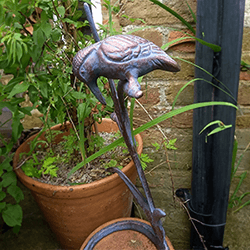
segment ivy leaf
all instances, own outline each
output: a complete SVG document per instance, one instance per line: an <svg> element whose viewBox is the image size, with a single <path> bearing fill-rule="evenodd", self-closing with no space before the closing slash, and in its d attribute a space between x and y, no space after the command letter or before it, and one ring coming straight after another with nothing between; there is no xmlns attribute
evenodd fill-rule
<svg viewBox="0 0 250 250"><path fill-rule="evenodd" d="M19 187L15 185L12 185L7 188L7 192L14 198L17 203L24 199L24 196L22 191Z"/></svg>
<svg viewBox="0 0 250 250"><path fill-rule="evenodd" d="M17 204L13 205L9 204L6 206L8 206L6 210L2 212L2 216L4 221L8 226L13 227L18 225L21 226L22 219L23 215L21 206Z"/></svg>

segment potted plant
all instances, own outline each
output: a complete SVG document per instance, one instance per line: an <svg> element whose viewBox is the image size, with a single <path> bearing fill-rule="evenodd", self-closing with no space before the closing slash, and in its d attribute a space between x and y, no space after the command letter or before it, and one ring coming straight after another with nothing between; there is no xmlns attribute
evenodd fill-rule
<svg viewBox="0 0 250 250"><path fill-rule="evenodd" d="M17 106L23 99L14 95L28 90L31 101L43 114L43 120L49 129L49 133L53 134L51 128L55 123L64 124L67 133L69 127L65 123L66 113L72 124L78 123L82 126L81 147L83 158L88 144L86 138L91 138L92 127L96 125L95 121L106 113L111 113L112 108L110 96L106 97L106 109L100 104L96 104L96 99L92 98L91 93L81 84L78 90L86 90L82 92L75 90L75 81L71 74L71 61L78 48L91 44L79 29L85 25L77 20L79 14L76 10L77 0L70 4L62 2L58 3L50 2L36 2L29 4L22 1L19 5L6 1L4 7L0 7L0 11L5 18L0 21L5 23L1 31L4 35L1 41L4 43L0 65L6 73L12 73L14 77L7 86L1 86L3 93L1 101L1 106L7 105L13 113L13 126L12 145L19 136L22 128L20 121L25 113L29 113L31 108L24 108ZM42 198L41 204L58 214L64 209L65 203L72 192L75 203L79 192L84 191L86 186L79 185L71 187L53 189L49 186L45 191L45 197L56 198L62 194L62 202L58 199L57 207L50 208L51 199ZM15 199L17 203L23 198L20 190L16 185L16 180L10 164L11 158L8 154L12 146L7 146L1 151L7 157L1 167L1 187L5 188ZM19 227L21 218L20 206L7 204L0 202L0 208L5 220L10 215L15 219L8 224ZM135 131L137 133L175 115L192 109L209 105L218 105L223 103L196 104L176 110L156 119L150 123ZM23 182L30 186L37 199L42 196L40 191L35 190L35 186L39 188L43 184L28 182L28 177L24 176ZM67 219L60 221L59 228L66 232L72 230L67 226L66 221L73 222ZM24 175L21 171L17 162L20 150L15 154L14 165L20 176ZM64 236L61 241L69 247L73 247L72 238ZM109 92L107 84L99 85L104 95ZM76 210L71 205L71 210L67 211L66 218ZM30 152L29 148L24 146L26 153ZM3 190L0 199L4 199ZM81 220L79 214L76 223ZM60 33L63 26L63 35ZM88 162L85 158L83 164ZM87 203L93 201L89 198ZM83 235L79 241L84 240ZM76 41L81 40L81 44ZM109 198L107 203L111 203ZM95 217L103 217L98 215Z"/></svg>
<svg viewBox="0 0 250 250"><path fill-rule="evenodd" d="M130 215L132 204L132 196L124 183L116 174L89 184L85 184L70 186L58 186L41 183L25 175L20 164L20 153L28 153L23 159L26 164L30 160L34 161L31 149L41 144L35 145L38 138L50 144L55 140L62 137L62 133L54 136L53 131L64 128L66 135L70 132L69 126L73 127L79 140L81 156L84 164L88 164L86 159L94 152L87 150L97 142L92 142L96 131L115 131L119 130L114 122L102 118L112 113L112 102L105 78L100 78L98 83L107 102L105 106L98 102L84 84L78 84L72 73L72 60L77 51L95 42L90 35L86 35L87 21L78 21L82 16L82 10L78 10L78 1L46 2L42 1L20 2L4 1L0 6L1 16L0 20L2 37L1 58L0 65L5 74L13 74L13 79L6 85L1 85L1 93L0 107L8 107L12 113L12 135L11 142L5 143L5 147L1 150L1 154L4 158L0 170L1 181L0 186L0 209L4 221L16 231L20 229L22 218L22 211L19 202L24 198L21 189L17 186L16 173L22 182L31 189L33 195L47 219L52 219L50 225L64 248L79 248L82 243L83 237L87 237L90 232L100 225L109 220ZM18 148L13 161L14 174L11 164L13 154L11 150L21 134L23 128L21 122L25 114L29 115L32 108L37 108L41 113L44 126L43 132L30 138ZM135 182L136 172L132 162L122 170ZM24 100L23 95L27 92L33 107L20 107ZM4 200L7 192L14 197L16 204L7 204ZM142 151L142 141L138 135L136 139L139 143L138 152ZM69 210L66 209L66 204L70 200ZM45 139L45 131L50 135ZM79 201L81 197L85 197L85 201ZM47 162L49 166L53 166L52 162ZM100 206L100 198L104 198ZM62 125L54 127L57 123ZM42 171L44 176L47 171ZM47 212L52 210L52 215ZM74 213L77 218L72 218ZM30 142L35 139L34 144ZM65 122L70 120L70 124ZM96 210L100 208L100 213ZM91 225L86 223L91 221Z"/></svg>

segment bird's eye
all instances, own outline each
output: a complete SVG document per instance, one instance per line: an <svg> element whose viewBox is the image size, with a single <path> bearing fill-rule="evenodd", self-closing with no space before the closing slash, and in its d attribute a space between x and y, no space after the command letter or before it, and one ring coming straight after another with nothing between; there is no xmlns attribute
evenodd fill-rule
<svg viewBox="0 0 250 250"><path fill-rule="evenodd" d="M82 66L81 65L79 72L81 75L84 75L86 71L86 69Z"/></svg>

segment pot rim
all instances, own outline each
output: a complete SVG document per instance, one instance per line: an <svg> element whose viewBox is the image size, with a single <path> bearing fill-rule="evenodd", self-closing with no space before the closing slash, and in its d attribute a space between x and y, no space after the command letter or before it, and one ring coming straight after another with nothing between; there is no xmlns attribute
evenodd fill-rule
<svg viewBox="0 0 250 250"><path fill-rule="evenodd" d="M148 221L135 217L134 218L130 217L120 218L112 220L103 224L97 228L86 238L81 247L80 250L84 250L84 248L92 237L98 232L102 229L118 222L123 221L129 221L127 220L134 221L138 221L146 224L151 226L151 225ZM165 238L170 250L174 250L174 248L170 240L166 235ZM122 231L117 231L115 232L119 232L123 233L124 231L120 230ZM146 238L148 238L147 236L143 234ZM133 231L132 228L131 230ZM135 232L137 232L136 230ZM138 233L140 233L139 231Z"/></svg>
<svg viewBox="0 0 250 250"><path fill-rule="evenodd" d="M106 189L105 186L109 186L108 189L110 189L111 182L115 186L117 185L117 181L120 179L121 183L119 185L124 183L117 174L117 172L100 180L95 181L91 183L77 185L71 186L58 186L37 181L28 176L24 174L23 170L21 168L15 169L17 165L19 159L19 155L24 146L36 136L38 135L36 134L29 138L23 143L20 145L15 153L13 160L13 166L14 170L18 177L24 185L36 193L40 193L47 196L53 196L54 198L58 197L58 194L62 194L59 196L65 196L65 198L69 198L68 193L74 194L72 198L75 198L79 196L84 196L82 191L88 189L88 191L93 190L93 192L97 192L95 190L99 188L99 193L105 192ZM121 170L128 176L131 172L134 167L135 168L133 161L132 161ZM141 154L143 146L143 142L141 137L138 133L135 138L138 143L137 152L139 154ZM103 118L102 121L105 122L112 123L118 128L115 122L107 118ZM54 128L62 125L60 124L56 125L51 128ZM105 184L109 183L109 185Z"/></svg>

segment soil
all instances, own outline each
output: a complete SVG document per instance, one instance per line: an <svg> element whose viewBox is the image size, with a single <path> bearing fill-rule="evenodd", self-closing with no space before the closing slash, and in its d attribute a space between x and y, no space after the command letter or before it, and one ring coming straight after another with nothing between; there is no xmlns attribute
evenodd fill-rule
<svg viewBox="0 0 250 250"><path fill-rule="evenodd" d="M94 248L94 250L115 250L120 249L133 250L137 249L138 250L156 250L156 248L152 242L144 235L138 232L137 232L130 230L124 230L126 231L121 231L112 233L112 234L107 236L98 243Z"/></svg>
<svg viewBox="0 0 250 250"><path fill-rule="evenodd" d="M126 149L126 146L118 146L102 155L98 157L78 170L68 178L67 177L72 168L82 161L80 150L69 156L65 162L65 156L66 152L65 147L62 143L57 144L52 144L51 149L53 152L53 157L57 157L58 161L51 163L59 168L56 173L58 177L52 177L48 174L44 174L39 178L31 177L35 180L45 183L60 186L69 186L73 185L90 183L104 178L111 174L105 170L107 167L111 167L109 164L112 159L117 161L118 165L117 167L123 167L127 165L131 160L130 156ZM37 148L33 151L36 152L36 158L42 163L36 166L39 171L42 167L42 164L46 158L48 149L42 148ZM114 133L107 133L103 132L98 134L104 139L103 147L109 145L118 138ZM26 165L24 164L22 168ZM126 151L124 154L124 150Z"/></svg>

